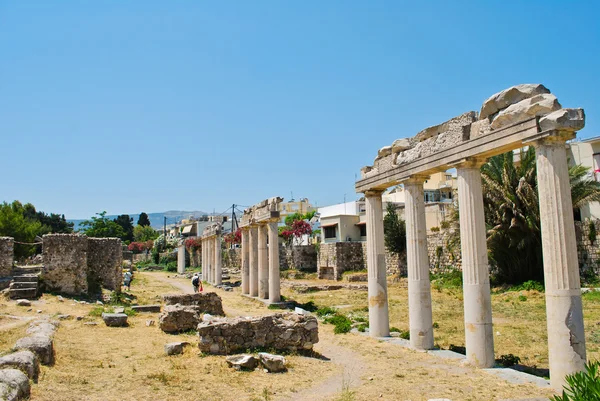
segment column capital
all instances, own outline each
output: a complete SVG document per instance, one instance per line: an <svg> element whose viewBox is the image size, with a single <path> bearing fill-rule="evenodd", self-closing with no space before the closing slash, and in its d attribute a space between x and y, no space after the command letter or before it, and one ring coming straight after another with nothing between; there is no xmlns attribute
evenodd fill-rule
<svg viewBox="0 0 600 401"><path fill-rule="evenodd" d="M468 157L451 164L452 167L457 168L469 168L478 169L484 164L488 161L486 157Z"/></svg>
<svg viewBox="0 0 600 401"><path fill-rule="evenodd" d="M427 174L415 174L410 176L410 177L403 181L404 184L422 184L431 177Z"/></svg>
<svg viewBox="0 0 600 401"><path fill-rule="evenodd" d="M562 145L567 141L575 138L577 134L573 131L565 130L550 130L539 133L535 136L530 138L522 143L525 145L531 145L535 146L546 145Z"/></svg>
<svg viewBox="0 0 600 401"><path fill-rule="evenodd" d="M381 197L383 193L386 190L382 189L370 189L364 192L366 198L367 197Z"/></svg>

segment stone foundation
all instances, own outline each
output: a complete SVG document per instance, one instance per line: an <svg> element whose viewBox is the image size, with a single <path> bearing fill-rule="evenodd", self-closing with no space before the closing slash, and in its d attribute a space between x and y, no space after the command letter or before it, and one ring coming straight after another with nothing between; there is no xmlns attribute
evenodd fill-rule
<svg viewBox="0 0 600 401"><path fill-rule="evenodd" d="M88 251L87 255L88 277L88 287L96 284L113 291L120 291L122 280L122 249L121 240L117 238L88 238Z"/></svg>
<svg viewBox="0 0 600 401"><path fill-rule="evenodd" d="M71 234L48 234L43 236L43 257L44 265L41 276L43 283L44 289L72 295L83 295L88 293L87 272L88 239L85 235Z"/></svg>
<svg viewBox="0 0 600 401"><path fill-rule="evenodd" d="M0 278L5 277L11 276L12 269L14 258L14 239L10 237L0 237Z"/></svg>
<svg viewBox="0 0 600 401"><path fill-rule="evenodd" d="M185 294L169 294L162 296L166 306L178 304L188 306L195 306L199 307L201 312L206 314L224 316L225 314L223 310L221 298L214 292L203 292L205 293Z"/></svg>
<svg viewBox="0 0 600 401"><path fill-rule="evenodd" d="M241 317L230 319L224 319L204 321L198 325L199 343L199 349L205 353L225 355L241 352L251 349L262 348L267 348L279 351L305 351L312 350L314 344L318 342L318 323L315 317L295 314L296 313L285 313L258 317Z"/></svg>

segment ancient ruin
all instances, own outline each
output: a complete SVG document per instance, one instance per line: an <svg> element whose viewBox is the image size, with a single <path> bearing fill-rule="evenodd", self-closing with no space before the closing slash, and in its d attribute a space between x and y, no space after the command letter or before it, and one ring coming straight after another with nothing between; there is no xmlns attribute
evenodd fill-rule
<svg viewBox="0 0 600 401"><path fill-rule="evenodd" d="M170 294L162 296L165 303L163 311L159 317L159 326L163 331L171 333L195 329L202 320L203 314L217 315L224 316L221 298L215 293L209 292L207 293L183 294Z"/></svg>
<svg viewBox="0 0 600 401"><path fill-rule="evenodd" d="M222 240L221 236L222 232L222 224L217 222L206 227L202 234L202 269L203 279L214 286L222 284L222 255L221 248Z"/></svg>
<svg viewBox="0 0 600 401"><path fill-rule="evenodd" d="M451 119L439 125L427 128L411 138L400 139L380 149L373 165L361 168L361 177L356 183L356 191L365 194L367 218L367 250L370 334L376 337L389 336L389 327L382 213L382 193L388 187L404 183L406 194L406 225L408 268L410 343L416 349L431 349L433 345L432 313L423 200L423 183L430 173L456 168L458 174L461 247L464 288L465 339L468 361L479 367L494 366L494 353L490 291L480 167L489 157L526 146L535 146L545 275L549 360L552 387L559 389L563 386L566 375L583 370L586 358L580 283L565 142L575 137L575 132L584 127L585 117L582 109L564 109L546 87L538 84L516 85L496 94L485 101L479 113L472 111Z"/></svg>
<svg viewBox="0 0 600 401"><path fill-rule="evenodd" d="M279 243L278 234L278 224L280 217L278 206L284 199L279 197L274 197L265 200L245 210L241 219L240 228L242 228L242 294L267 300L271 303L276 303L281 301L280 287Z"/></svg>

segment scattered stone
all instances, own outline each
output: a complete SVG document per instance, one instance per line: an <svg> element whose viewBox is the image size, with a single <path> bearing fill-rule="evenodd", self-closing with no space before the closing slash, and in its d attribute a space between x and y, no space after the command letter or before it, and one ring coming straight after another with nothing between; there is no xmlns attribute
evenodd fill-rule
<svg viewBox="0 0 600 401"><path fill-rule="evenodd" d="M0 399L4 401L15 401L29 398L30 394L30 386L28 377L22 372L16 369L4 369L0 371Z"/></svg>
<svg viewBox="0 0 600 401"><path fill-rule="evenodd" d="M212 315L219 315L224 316L225 314L223 310L221 298L214 292L205 292L207 293L184 294L174 294L164 295L163 298L166 305L174 305L178 304L186 306L195 306L199 307L202 313L208 313Z"/></svg>
<svg viewBox="0 0 600 401"><path fill-rule="evenodd" d="M580 108L576 109L561 109L551 113L541 118L539 121L541 131L556 130L565 129L571 131L577 131L583 128L585 124L585 114L583 109Z"/></svg>
<svg viewBox="0 0 600 401"><path fill-rule="evenodd" d="M149 327L153 326L155 325L155 321L153 320L146 320L146 326Z"/></svg>
<svg viewBox="0 0 600 401"><path fill-rule="evenodd" d="M514 104L526 99L542 94L549 94L550 92L547 88L540 84L522 84L511 87L493 95L484 102L479 113L479 119L485 119Z"/></svg>
<svg viewBox="0 0 600 401"><path fill-rule="evenodd" d="M547 115L562 108L555 95L549 94L540 94L511 105L498 113L491 123L491 128L496 130L536 116L542 116Z"/></svg>
<svg viewBox="0 0 600 401"><path fill-rule="evenodd" d="M140 312L147 312L151 313L160 312L161 310L161 305L136 305L131 307L133 311Z"/></svg>
<svg viewBox="0 0 600 401"><path fill-rule="evenodd" d="M226 359L227 364L237 370L254 370L258 366L259 360L253 356L244 354L245 355L236 355L228 356Z"/></svg>
<svg viewBox="0 0 600 401"><path fill-rule="evenodd" d="M84 325L93 326L95 326L99 324L96 322L85 322Z"/></svg>
<svg viewBox="0 0 600 401"><path fill-rule="evenodd" d="M26 299L20 299L16 301L16 305L19 306L31 306L31 301Z"/></svg>
<svg viewBox="0 0 600 401"><path fill-rule="evenodd" d="M63 297L59 295L58 297L57 295L57 300L60 302L64 302L64 298Z"/></svg>
<svg viewBox="0 0 600 401"><path fill-rule="evenodd" d="M233 290L233 288L229 286L223 286L223 290L227 292L232 292Z"/></svg>
<svg viewBox="0 0 600 401"><path fill-rule="evenodd" d="M15 347L16 350L28 350L36 354L41 364L50 365L54 362L54 355L53 342L51 337L41 334L25 337L17 340Z"/></svg>
<svg viewBox="0 0 600 401"><path fill-rule="evenodd" d="M26 350L6 355L0 358L0 369L12 368L21 370L24 373L33 381L37 382L40 369L39 364L39 360L33 352Z"/></svg>
<svg viewBox="0 0 600 401"><path fill-rule="evenodd" d="M284 351L293 351L311 350L314 344L318 342L318 322L314 316L306 316L289 312L256 317L235 317L237 318L204 321L198 325L199 340L199 349L203 352L213 354L221 354L228 355L255 348L267 348Z"/></svg>
<svg viewBox="0 0 600 401"><path fill-rule="evenodd" d="M44 311L41 310L37 310L36 313L40 314Z"/></svg>
<svg viewBox="0 0 600 401"><path fill-rule="evenodd" d="M78 321L80 321L84 319L84 317L82 316L77 316L76 319Z"/></svg>
<svg viewBox="0 0 600 401"><path fill-rule="evenodd" d="M72 319L72 316L68 314L63 314L55 316L60 320L68 320Z"/></svg>
<svg viewBox="0 0 600 401"><path fill-rule="evenodd" d="M30 308L26 311L29 312L30 312L34 309Z"/></svg>
<svg viewBox="0 0 600 401"><path fill-rule="evenodd" d="M183 348L190 344L187 342L171 342L173 343L168 343L164 345L164 349L166 354L170 356L171 355L175 355L182 354L183 352Z"/></svg>
<svg viewBox="0 0 600 401"><path fill-rule="evenodd" d="M123 307L114 307L113 309L115 314L120 314L124 313L125 308Z"/></svg>
<svg viewBox="0 0 600 401"><path fill-rule="evenodd" d="M103 302L99 300L95 302L97 303L95 304L99 305L103 305Z"/></svg>
<svg viewBox="0 0 600 401"><path fill-rule="evenodd" d="M59 325L59 321L41 320L36 320L30 324L26 331L27 334L32 335L39 335L46 336L52 338L54 335Z"/></svg>
<svg viewBox="0 0 600 401"><path fill-rule="evenodd" d="M277 355L261 352L259 355L260 361L264 368L270 373L276 373L285 371L286 369L285 363L286 363L284 356Z"/></svg>
<svg viewBox="0 0 600 401"><path fill-rule="evenodd" d="M167 305L159 317L159 325L160 329L168 333L173 333L195 329L201 321L201 315L202 311L199 306L187 305L181 305L178 304L174 305Z"/></svg>
<svg viewBox="0 0 600 401"><path fill-rule="evenodd" d="M123 313L103 313L102 318L107 326L112 327L123 327L127 326L127 315Z"/></svg>

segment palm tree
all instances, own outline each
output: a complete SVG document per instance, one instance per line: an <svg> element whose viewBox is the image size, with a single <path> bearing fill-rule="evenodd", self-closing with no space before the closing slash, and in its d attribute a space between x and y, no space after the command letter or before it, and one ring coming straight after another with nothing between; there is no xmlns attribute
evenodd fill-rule
<svg viewBox="0 0 600 401"><path fill-rule="evenodd" d="M496 280L500 283L519 283L529 280L543 281L543 266L539 209L536 174L535 151L533 147L520 151L520 163L515 163L513 151L493 157L481 167L485 218L488 231L487 237L489 257ZM573 206L576 209L590 202L600 201L600 183L586 177L589 169L580 165L569 168Z"/></svg>

